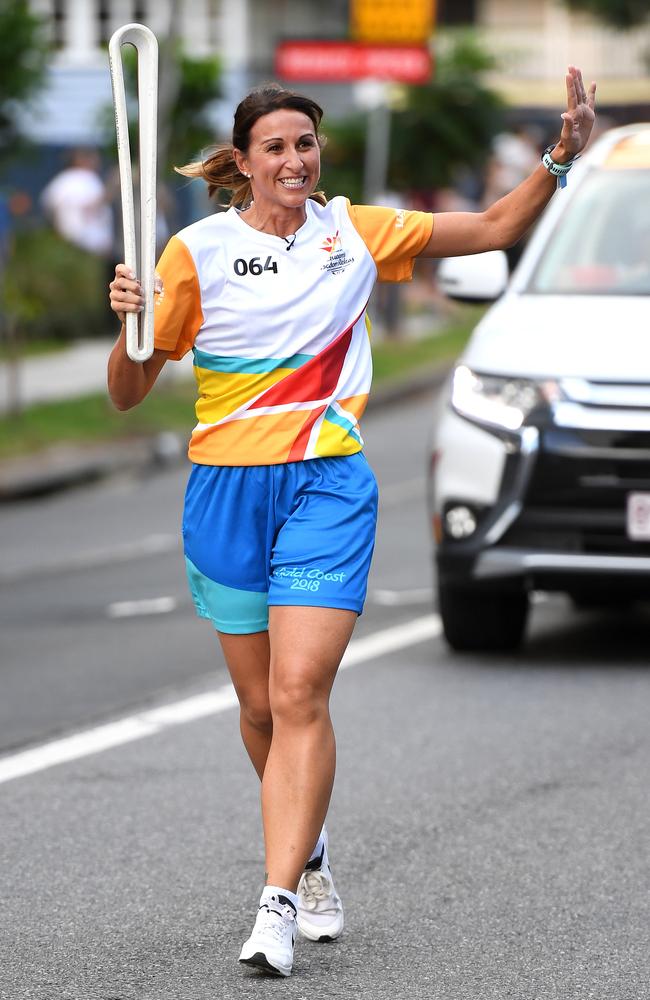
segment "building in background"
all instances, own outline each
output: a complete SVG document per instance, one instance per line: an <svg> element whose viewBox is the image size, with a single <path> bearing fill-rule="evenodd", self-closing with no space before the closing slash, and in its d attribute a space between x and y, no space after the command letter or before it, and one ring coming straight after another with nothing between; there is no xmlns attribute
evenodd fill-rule
<svg viewBox="0 0 650 1000"><path fill-rule="evenodd" d="M650 16L645 26L622 32L598 22L586 14L572 12L558 0L477 0L473 4L475 21L485 45L499 60L500 68L490 81L512 106L555 109L563 96L563 81L568 63L581 66L588 80L598 80L598 106L627 121L628 107L633 118L650 105ZM456 0L450 0L447 6L457 6Z"/></svg>
<svg viewBox="0 0 650 1000"><path fill-rule="evenodd" d="M74 148L104 146L110 124L111 91L107 43L116 28L133 21L147 24L160 39L177 38L188 55L196 57L217 56L221 67L221 98L208 107L215 138L228 137L236 104L251 86L275 78L275 55L278 44L291 40L348 40L351 36L351 12L359 0L194 0L27 0L32 11L43 18L49 33L51 55L44 87L31 105L20 108L20 127L36 148L16 158L0 181L6 203L33 206L21 215L21 227L39 226L39 195L50 179L66 165ZM564 97L564 74L569 61L582 66L588 79L598 80L599 123L645 120L650 116L650 23L629 32L617 32L586 16L570 13L560 0L437 0L436 30L430 44L434 55L445 51L457 28L472 28L485 49L496 57L498 68L484 81L504 97L511 110L508 120L510 142L520 126L533 126L531 136L556 136ZM390 143L390 117L404 97L403 88L365 80L347 83L296 81L288 85L307 91L324 106L333 136L332 122L358 111L366 115L366 131L356 126L360 138L351 157L346 143L345 158L356 168L364 158L363 200L385 199L389 149L402 151L396 142ZM172 232L211 210L205 186L161 175L158 199L167 184ZM441 207L445 198L459 200L457 190L437 191L429 176L409 196L420 196L419 207ZM477 205L485 180L479 167L455 176L464 198ZM117 233L120 225L117 186L109 184L116 157L110 152L105 156L102 170ZM393 19L397 8L403 15L411 0L377 0L377 11L385 8ZM486 177L502 181L491 162ZM12 223L0 215L0 231ZM166 78L162 59L161 92ZM512 167L513 156L509 152L507 166ZM171 117L163 113L161 125Z"/></svg>
<svg viewBox="0 0 650 1000"><path fill-rule="evenodd" d="M106 46L115 28L131 21L145 23L162 39L173 31L181 40L186 51L197 56L216 54L221 61L224 99L215 109L215 126L225 130L231 122L234 107L249 85L273 77L273 59L276 43L285 37L345 37L347 30L347 0L329 0L326 5L313 0L125 0L30 0L31 9L46 19L53 49L47 84L36 106L24 114L23 127L27 135L40 143L73 146L101 141L99 112L112 100ZM338 102L342 113L347 104L343 87Z"/></svg>
<svg viewBox="0 0 650 1000"><path fill-rule="evenodd" d="M275 45L288 38L345 38L348 34L349 0L191 0L30 0L31 9L47 19L54 52L47 85L35 109L24 116L24 131L39 143L72 146L99 141L98 111L111 100L106 44L114 29L130 21L143 21L162 37L169 34L172 22L187 51L195 55L218 54L222 64L224 98L215 109L215 127L227 131L234 105L248 86L272 78ZM439 27L473 25L489 50L497 56L501 67L490 80L511 105L529 109L556 109L562 98L562 81L567 64L573 61L599 82L599 105L610 112L630 106L639 109L650 104L650 78L647 60L650 49L650 25L627 32L616 32L585 15L572 13L556 0L437 0ZM330 115L339 116L350 111L351 91L346 85L306 85L315 97L323 100ZM445 30L439 32L440 44L444 44Z"/></svg>

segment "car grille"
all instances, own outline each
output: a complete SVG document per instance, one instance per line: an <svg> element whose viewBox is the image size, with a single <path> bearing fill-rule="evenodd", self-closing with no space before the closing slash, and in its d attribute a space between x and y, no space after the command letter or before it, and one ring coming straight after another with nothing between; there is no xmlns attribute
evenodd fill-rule
<svg viewBox="0 0 650 1000"><path fill-rule="evenodd" d="M629 492L650 491L650 432L590 430L549 427L540 429L539 453L523 501L523 511L502 540L501 544L530 548L590 554L650 555L650 543L629 540L626 531L626 503Z"/></svg>

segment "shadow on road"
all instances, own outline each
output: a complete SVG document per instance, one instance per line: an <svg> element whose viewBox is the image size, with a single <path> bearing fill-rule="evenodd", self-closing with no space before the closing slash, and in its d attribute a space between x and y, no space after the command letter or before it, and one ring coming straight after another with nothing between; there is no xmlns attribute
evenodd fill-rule
<svg viewBox="0 0 650 1000"><path fill-rule="evenodd" d="M645 670L650 668L650 605L638 605L626 610L593 609L588 611L569 609L562 621L545 622L543 612L547 609L538 609L541 620L530 629L529 638L519 654L524 665L580 668L604 668L609 669L639 667Z"/></svg>

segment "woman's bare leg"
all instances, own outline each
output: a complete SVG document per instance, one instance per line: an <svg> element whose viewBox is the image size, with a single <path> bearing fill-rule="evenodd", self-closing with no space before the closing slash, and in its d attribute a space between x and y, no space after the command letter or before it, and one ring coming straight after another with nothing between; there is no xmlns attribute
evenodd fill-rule
<svg viewBox="0 0 650 1000"><path fill-rule="evenodd" d="M246 750L261 781L271 743L273 727L269 698L269 674L270 652L269 634L265 631L252 634L236 635L218 632L219 638L233 684L240 703L240 730Z"/></svg>
<svg viewBox="0 0 650 1000"><path fill-rule="evenodd" d="M271 607L269 623L270 651L270 704L273 722L271 745L262 779L262 806L266 852L266 881L296 892L298 882L325 820L333 785L335 766L335 739L329 712L329 697L339 664L352 633L357 617L355 612L336 609L301 607Z"/></svg>

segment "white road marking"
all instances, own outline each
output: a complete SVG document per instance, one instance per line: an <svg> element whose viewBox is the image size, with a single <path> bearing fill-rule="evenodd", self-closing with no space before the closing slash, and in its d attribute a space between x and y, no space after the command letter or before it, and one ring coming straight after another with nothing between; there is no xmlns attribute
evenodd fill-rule
<svg viewBox="0 0 650 1000"><path fill-rule="evenodd" d="M17 582L34 577L52 576L64 572L71 572L123 563L179 550L181 545L180 535L159 533L105 547L87 550L47 562L41 562L37 565L16 566L7 570L0 569L0 584ZM410 499L423 498L425 494L426 478L421 476L383 486L380 491L380 506L386 508L398 505Z"/></svg>
<svg viewBox="0 0 650 1000"><path fill-rule="evenodd" d="M36 576L41 577L45 575L50 576L63 572L88 569L140 559L178 550L181 544L180 536L173 534L161 534L148 535L143 538L117 544L110 547L91 549L57 560L42 562L37 566L31 565L13 568L6 572L0 571L0 583L9 583Z"/></svg>
<svg viewBox="0 0 650 1000"><path fill-rule="evenodd" d="M106 612L108 617L112 619L168 613L174 611L178 605L178 601L173 597L167 595L162 597L129 601L114 602L107 607Z"/></svg>
<svg viewBox="0 0 650 1000"><path fill-rule="evenodd" d="M183 724L237 707L239 701L230 683L213 690L64 737L0 759L0 783L12 780L156 734L171 726ZM386 629L350 643L342 661L341 669L349 668L366 661L420 643L441 634L441 623L438 615L428 615L403 624Z"/></svg>
<svg viewBox="0 0 650 1000"><path fill-rule="evenodd" d="M341 663L340 669L344 669L373 658L408 647L438 636L442 633L442 623L439 615L431 614L410 621L403 624L386 629L350 643Z"/></svg>
<svg viewBox="0 0 650 1000"><path fill-rule="evenodd" d="M400 590L380 589L376 589L370 592L369 599L374 603L383 606L397 606L431 602L433 597L433 592L431 587Z"/></svg>
<svg viewBox="0 0 650 1000"><path fill-rule="evenodd" d="M16 582L34 577L52 576L62 572L77 571L127 562L179 550L181 543L180 535L167 533L159 533L105 547L87 550L47 562L40 562L36 565L16 566L6 570L0 568L0 584ZM380 491L380 506L386 508L398 505L410 499L424 498L427 480L421 476L383 486Z"/></svg>

